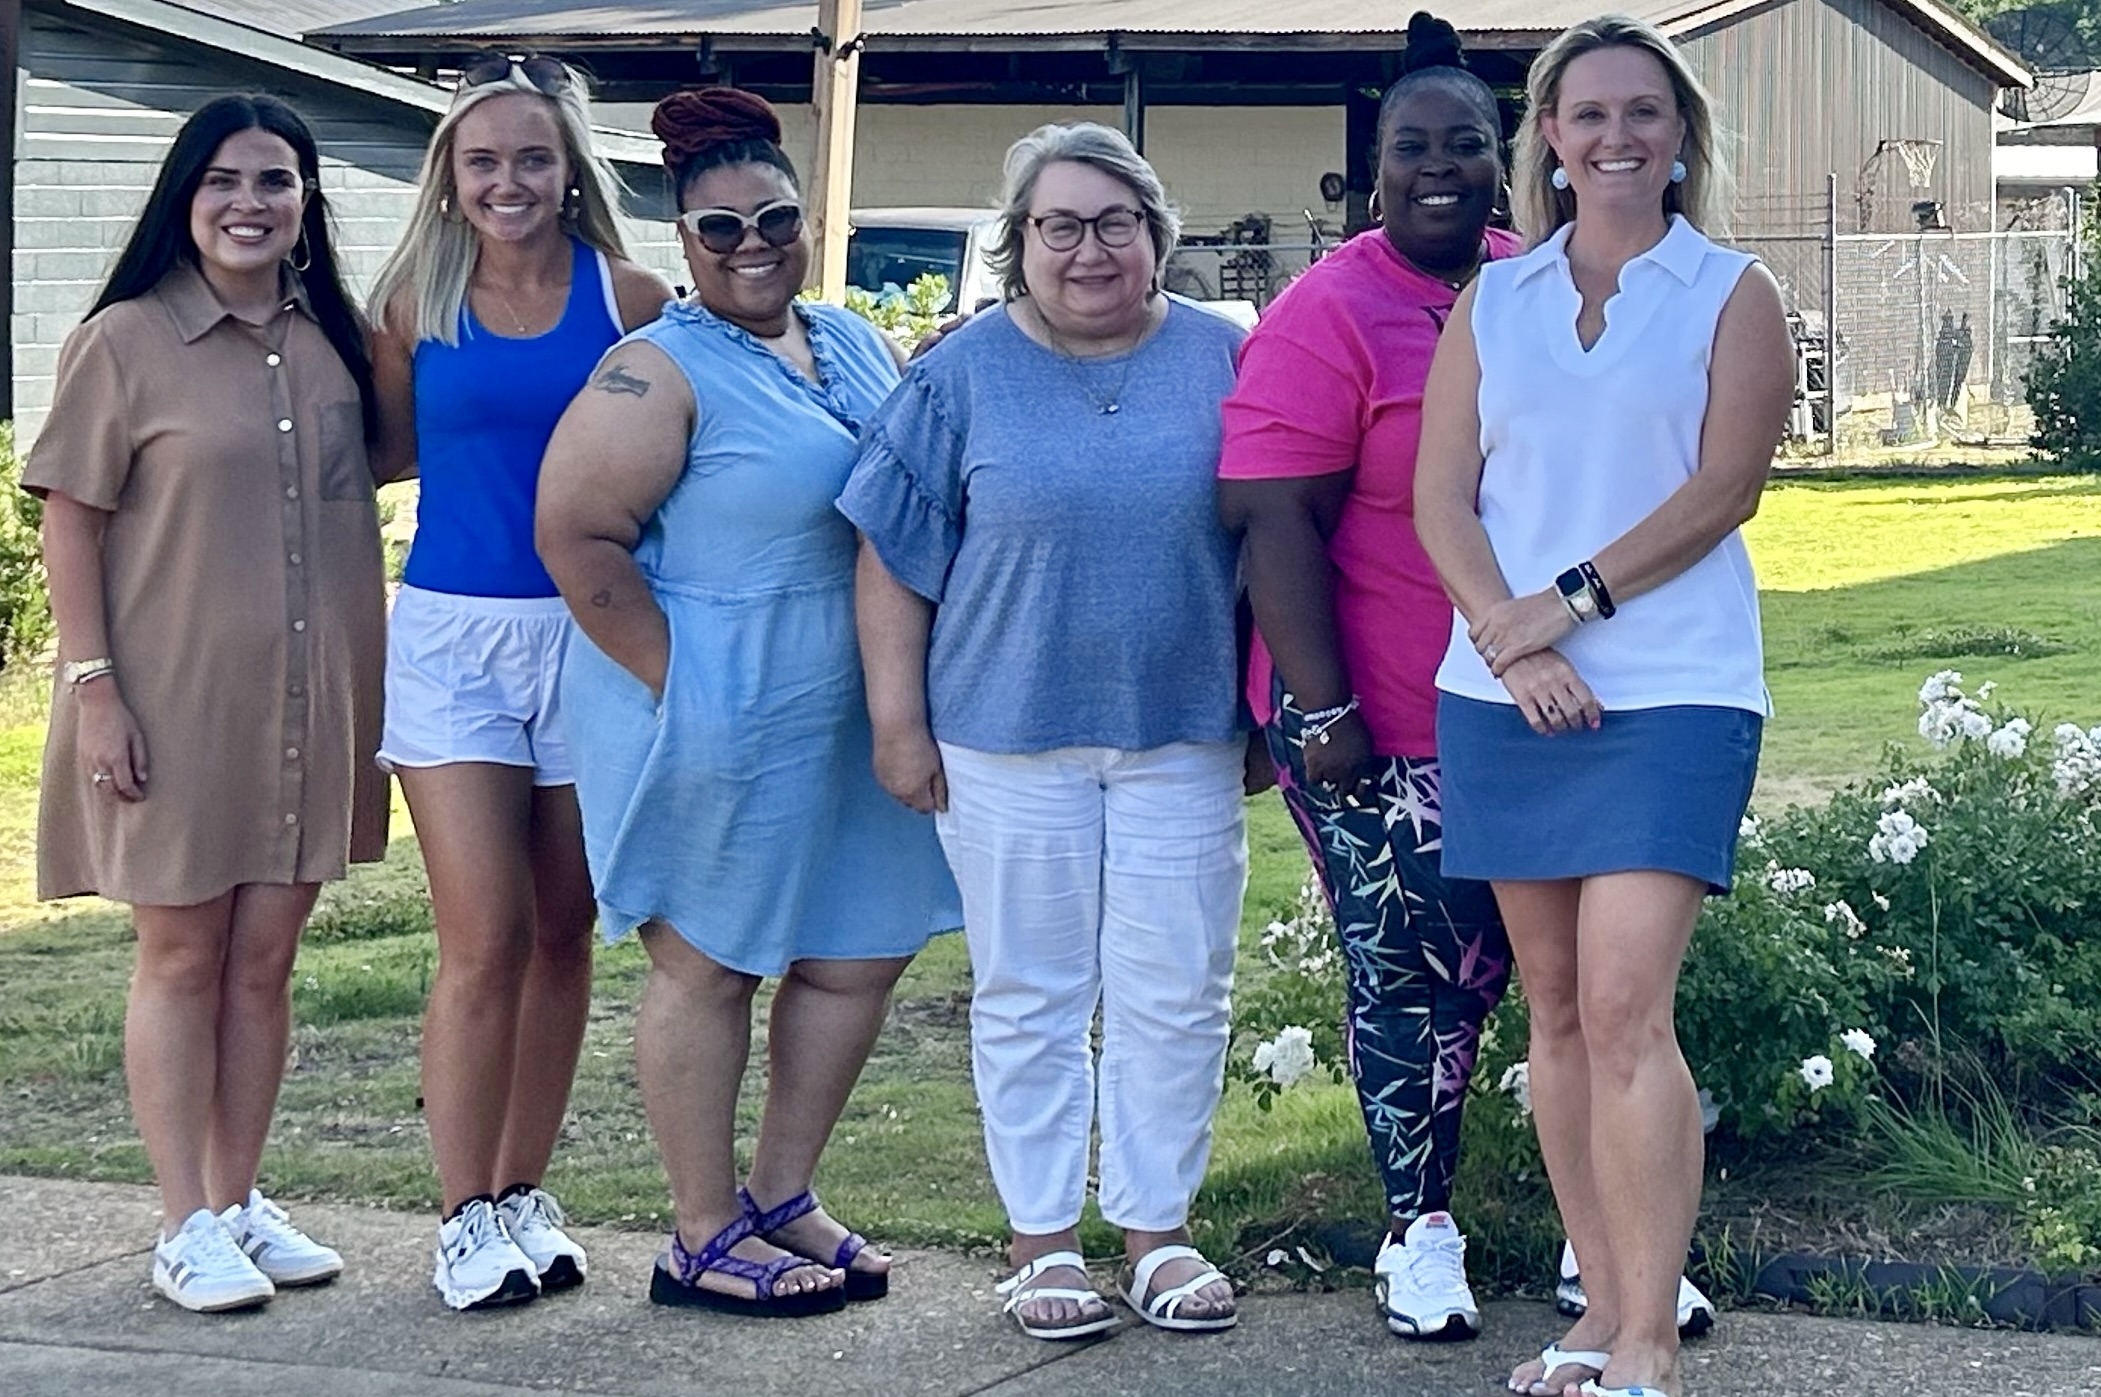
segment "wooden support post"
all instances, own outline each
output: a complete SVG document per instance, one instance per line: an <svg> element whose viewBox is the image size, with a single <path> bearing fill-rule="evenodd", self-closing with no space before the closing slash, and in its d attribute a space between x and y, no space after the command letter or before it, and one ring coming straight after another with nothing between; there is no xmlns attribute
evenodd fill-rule
<svg viewBox="0 0 2101 1397"><path fill-rule="evenodd" d="M0 192L0 265L8 268L11 274L0 285L0 421L11 421L14 416L14 278L12 271L14 245L18 90L18 76L22 63L21 43L21 0L0 0L0 151L6 162L4 192Z"/></svg>
<svg viewBox="0 0 2101 1397"><path fill-rule="evenodd" d="M1370 203L1377 179L1378 118L1382 91L1354 81L1348 85L1345 95L1345 149L1343 156L1346 175L1345 236L1351 236L1374 223Z"/></svg>
<svg viewBox="0 0 2101 1397"><path fill-rule="evenodd" d="M824 299L838 305L844 297L850 217L863 0L819 0L812 91L812 108L817 144L808 193L809 217L816 246L819 291Z"/></svg>
<svg viewBox="0 0 2101 1397"><path fill-rule="evenodd" d="M1146 143L1146 113L1142 64L1135 58L1127 58L1128 65L1123 74L1123 119L1124 133L1138 152L1144 155Z"/></svg>

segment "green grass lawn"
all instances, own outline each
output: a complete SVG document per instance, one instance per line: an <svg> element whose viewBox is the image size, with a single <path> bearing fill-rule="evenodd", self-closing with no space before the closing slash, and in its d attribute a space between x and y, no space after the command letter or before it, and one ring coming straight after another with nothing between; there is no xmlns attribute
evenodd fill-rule
<svg viewBox="0 0 2101 1397"><path fill-rule="evenodd" d="M1748 533L1763 583L1769 669L1778 712L1768 732L1760 801L1807 799L1874 766L1884 742L1912 737L1919 679L1944 665L1999 682L2008 698L2043 715L2101 722L2101 481L2010 475L1777 482ZM417 852L400 813L389 860L328 891L297 965L297 1052L265 1170L282 1193L428 1207L436 1196L417 1099L417 1020L434 961ZM0 1085L0 1169L143 1181L149 1174L125 1105L121 1068L122 1001L131 950L121 910L91 900L46 907L33 902L33 809L41 735L40 681L0 675ZM841 1124L822 1179L829 1202L856 1226L891 1241L976 1246L997 1241L1002 1221L986 1175L968 1073L967 970L959 938L943 938L918 960L901 987L889 1027ZM1370 1225L1380 1211L1353 1098L1341 1087L1293 1089L1264 1114L1244 1090L1229 1090L1196 1230L1208 1251L1250 1267L1280 1239L1331 1240L1338 1224ZM661 1226L665 1192L632 1081L632 1013L645 962L628 944L601 954L596 1001L564 1145L550 1182L579 1219ZM1461 1193L1479 1278L1493 1285L1539 1281L1558 1245L1549 1207L1507 1106L1494 1097L1472 1112ZM1306 866L1302 848L1273 796L1251 808L1252 873L1243 930L1247 974L1261 973L1253 936L1289 908ZM739 1147L749 1150L757 1091L747 1090ZM1108 1235L1096 1226L1089 1247L1107 1250Z"/></svg>

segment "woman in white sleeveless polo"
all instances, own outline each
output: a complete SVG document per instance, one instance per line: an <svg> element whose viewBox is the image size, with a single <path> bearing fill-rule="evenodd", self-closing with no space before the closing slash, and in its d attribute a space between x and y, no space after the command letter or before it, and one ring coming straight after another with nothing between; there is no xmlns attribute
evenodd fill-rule
<svg viewBox="0 0 2101 1397"><path fill-rule="evenodd" d="M1455 308L1430 374L1417 482L1417 527L1456 607L1451 644L1438 676L1447 876L1490 879L1509 930L1531 1014L1530 1064L1542 1150L1569 1235L1582 1259L1589 1309L1563 1338L1511 1375L1513 1392L1678 1395L1676 1292L1701 1193L1702 1133L1694 1089L1671 1020L1676 977L1704 895L1727 890L1767 709L1754 578L1738 527L1754 513L1792 392L1791 349L1775 282L1750 256L1718 247L1702 233L1720 185L1709 100L1669 41L1646 23L1608 16L1568 29L1533 64L1512 183L1527 254L1486 266Z"/></svg>

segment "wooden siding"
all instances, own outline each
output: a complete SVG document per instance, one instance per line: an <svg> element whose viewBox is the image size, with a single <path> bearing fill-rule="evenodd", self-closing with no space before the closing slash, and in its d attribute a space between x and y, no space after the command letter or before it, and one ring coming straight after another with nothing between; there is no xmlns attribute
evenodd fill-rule
<svg viewBox="0 0 2101 1397"><path fill-rule="evenodd" d="M170 141L187 115L215 95L264 90L288 100L313 127L322 155L322 185L333 214L342 263L354 293L361 296L395 242L413 202L415 180L434 119L430 114L183 41L31 10L24 17L16 184L14 358L17 433L25 444L34 437L50 403L57 350L87 308L146 198ZM676 243L667 224L625 221L636 257L670 276L677 265ZM641 186L645 171L624 171Z"/></svg>
<svg viewBox="0 0 2101 1397"><path fill-rule="evenodd" d="M33 11L24 16L20 135L16 156L15 318L13 324L18 432L32 438L49 404L57 349L87 307L150 190L170 140L188 113L215 95L235 91L269 91L290 101L312 124L323 153L323 183L335 215L346 271L361 287L387 252L407 210L430 122L419 114L338 89L331 90L238 57Z"/></svg>
<svg viewBox="0 0 2101 1397"><path fill-rule="evenodd" d="M1987 231L1993 226L1992 109L1999 92L1990 80L1880 0L1783 0L1752 13L1732 18L1683 42L1686 55L1714 95L1728 138L1729 160L1739 188L1733 224L1740 237L1822 233L1827 172L1838 176L1840 231L1912 231L1914 199L1943 202L1950 224L1960 231ZM1898 154L1873 159L1880 140L1930 139L1942 142L1928 189L1913 191ZM1867 224L1861 225L1861 193L1868 195Z"/></svg>

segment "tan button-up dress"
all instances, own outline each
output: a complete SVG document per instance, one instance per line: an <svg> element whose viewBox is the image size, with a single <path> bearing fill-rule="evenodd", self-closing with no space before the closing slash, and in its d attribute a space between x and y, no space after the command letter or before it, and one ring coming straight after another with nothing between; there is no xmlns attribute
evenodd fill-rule
<svg viewBox="0 0 2101 1397"><path fill-rule="evenodd" d="M75 330L60 355L54 405L24 469L23 485L110 512L102 546L106 618L118 683L146 739L147 799L129 804L93 787L77 750L76 696L58 681L45 752L39 814L38 893L46 899L93 893L138 905L193 905L246 883L291 884L342 878L348 862L379 860L386 844L389 792L374 759L380 732L384 651L383 572L374 493L356 384L297 293L263 327L230 316L197 270L182 265L148 294L110 307Z"/></svg>

